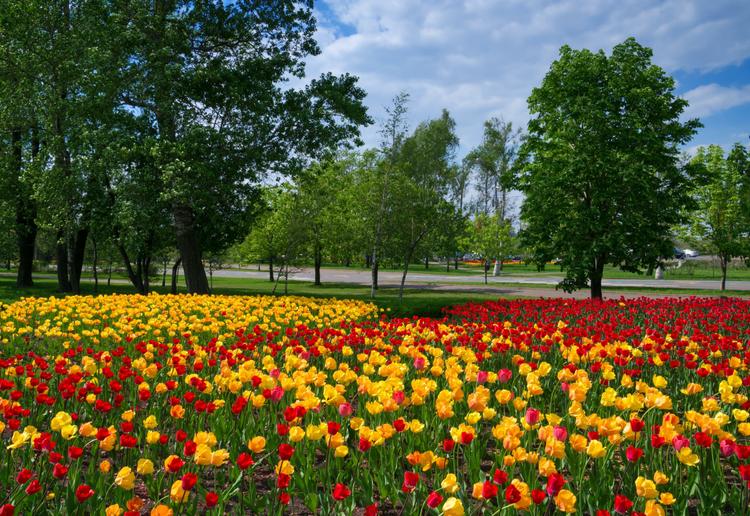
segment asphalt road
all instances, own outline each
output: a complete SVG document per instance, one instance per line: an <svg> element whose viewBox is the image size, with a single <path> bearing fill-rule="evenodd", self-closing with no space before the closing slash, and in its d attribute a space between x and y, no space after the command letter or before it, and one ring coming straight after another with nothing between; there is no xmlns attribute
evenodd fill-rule
<svg viewBox="0 0 750 516"><path fill-rule="evenodd" d="M553 288L561 281L562 276L519 276L513 275L489 277L487 286L481 284L484 279L482 274L471 275L427 274L415 272L407 275L406 284L409 288L430 286L446 290L468 290L485 291L498 289L503 291L516 290L510 286L521 288L528 285L549 286L550 290L532 286L524 290L534 291L536 296L544 295L541 291L548 291L553 295L561 295L563 291L557 291ZM618 287L708 290L719 290L720 280L657 280L649 278L627 279L605 279L603 281L603 287ZM321 272L321 282L348 283L366 285L370 284L370 271L359 269L335 269L323 268ZM268 272L249 269L226 269L213 272L216 277L239 277L268 278ZM379 275L379 285L385 287L397 287L401 280L401 272L380 270ZM291 279L306 281L313 281L314 271L310 268L304 268L289 277ZM750 281L727 281L727 290L750 291Z"/></svg>

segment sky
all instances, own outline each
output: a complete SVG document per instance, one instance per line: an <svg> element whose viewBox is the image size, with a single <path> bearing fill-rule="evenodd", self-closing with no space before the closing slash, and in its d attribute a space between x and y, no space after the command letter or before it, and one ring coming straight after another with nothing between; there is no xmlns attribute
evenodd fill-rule
<svg viewBox="0 0 750 516"><path fill-rule="evenodd" d="M685 116L699 118L704 126L685 150L692 151L699 145L718 144L729 148L735 141L750 144L750 0L561 0L328 0L316 2L317 37L322 53L308 60L308 75L313 77L327 71L357 75L368 94L366 103L376 123L363 131L366 146L378 145L378 128L393 97L401 90L410 93L409 120L412 129L420 122L439 116L442 108L447 108L456 121L460 141L459 158L481 142L483 121L494 115L524 128L529 118L526 101L533 87L538 86L564 43L574 48L611 51L612 47L631 36L654 51L653 61L676 79L676 92L691 103Z"/></svg>

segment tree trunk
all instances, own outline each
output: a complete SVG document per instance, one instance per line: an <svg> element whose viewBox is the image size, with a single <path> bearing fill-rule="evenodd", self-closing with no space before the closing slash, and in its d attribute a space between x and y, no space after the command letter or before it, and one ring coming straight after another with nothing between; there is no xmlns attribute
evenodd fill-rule
<svg viewBox="0 0 750 516"><path fill-rule="evenodd" d="M315 270L314 279L314 286L321 286L321 276L322 254L321 250L317 245L314 252L314 266Z"/></svg>
<svg viewBox="0 0 750 516"><path fill-rule="evenodd" d="M365 256L365 267L369 269L370 269L372 264L371 255L367 254Z"/></svg>
<svg viewBox="0 0 750 516"><path fill-rule="evenodd" d="M111 256L108 263L108 271L107 286L109 287L111 286L112 272L112 261Z"/></svg>
<svg viewBox="0 0 750 516"><path fill-rule="evenodd" d="M274 273L273 264L274 266L273 258L271 255L269 258L269 280L274 283Z"/></svg>
<svg viewBox="0 0 750 516"><path fill-rule="evenodd" d="M484 284L487 285L488 283L488 274L490 266L488 260L485 260L484 265Z"/></svg>
<svg viewBox="0 0 750 516"><path fill-rule="evenodd" d="M175 262L172 268L171 285L171 294L177 294L177 281L178 271L181 264L182 258L178 257Z"/></svg>
<svg viewBox="0 0 750 516"><path fill-rule="evenodd" d="M454 270L458 270L458 264L459 262L458 257L457 255L454 259Z"/></svg>
<svg viewBox="0 0 750 516"><path fill-rule="evenodd" d="M85 253L86 244L88 237L89 230L86 228L81 228L76 231L71 260L70 277L70 281L73 292L77 294L81 293L80 284Z"/></svg>
<svg viewBox="0 0 750 516"><path fill-rule="evenodd" d="M596 257L594 261L594 268L590 271L589 276L591 295L591 299L600 301L603 299L602 286L602 282L604 263L604 258L600 257Z"/></svg>
<svg viewBox="0 0 750 516"><path fill-rule="evenodd" d="M416 243L409 251L406 256L404 262L404 268L400 284L399 293L399 304L401 304L403 299L403 293L405 284L405 280L407 276L409 265L413 256L415 247L416 249Z"/></svg>
<svg viewBox="0 0 750 516"><path fill-rule="evenodd" d="M150 291L150 273L151 255L142 258L142 268L141 266L142 274L142 281L144 289L144 294L148 294Z"/></svg>
<svg viewBox="0 0 750 516"><path fill-rule="evenodd" d="M35 245L38 228L35 220L36 216L36 205L21 180L23 166L21 134L21 129L13 129L11 136L12 158L12 168L11 173L17 181L16 204L16 232L19 256L16 286L20 288L33 286L33 280L32 276ZM38 152L38 138L32 137L32 153L35 157Z"/></svg>
<svg viewBox="0 0 750 516"><path fill-rule="evenodd" d="M188 293L205 294L209 293L208 281L202 259L201 249L194 226L194 216L193 209L189 206L183 204L173 207L173 213L176 235L176 240L182 261Z"/></svg>
<svg viewBox="0 0 750 516"><path fill-rule="evenodd" d="M93 255L93 264L92 266L94 282L94 290L95 294L98 294L98 273L97 269L98 261L98 253L96 241L93 237L92 239Z"/></svg>
<svg viewBox="0 0 750 516"><path fill-rule="evenodd" d="M375 297L375 293L378 289L378 276L379 264L377 258L374 253L372 258L371 275L371 297L373 298Z"/></svg>
<svg viewBox="0 0 750 516"><path fill-rule="evenodd" d="M57 234L56 251L57 272L58 288L60 292L71 292L72 288L68 271L68 243L63 230L58 230Z"/></svg>
<svg viewBox="0 0 750 516"><path fill-rule="evenodd" d="M721 278L721 292L725 291L726 287L726 282L728 263L728 258L724 256L720 256L720 264L722 277Z"/></svg>
<svg viewBox="0 0 750 516"><path fill-rule="evenodd" d="M448 257L446 257L446 272L449 273L450 271L450 258Z"/></svg>
<svg viewBox="0 0 750 516"><path fill-rule="evenodd" d="M144 294L145 290L143 287L143 282L141 278L140 264L136 264L137 271L133 270L133 265L130 261L130 257L122 244L118 243L117 248L120 252L120 256L122 256L122 262L125 266L125 271L128 275L128 278L135 288L136 292L140 294Z"/></svg>
<svg viewBox="0 0 750 516"><path fill-rule="evenodd" d="M429 257L425 257L424 262L424 266L426 270L429 269Z"/></svg>
<svg viewBox="0 0 750 516"><path fill-rule="evenodd" d="M166 287L167 264L167 260L165 258L163 261L163 266L162 283L161 287L164 288Z"/></svg>

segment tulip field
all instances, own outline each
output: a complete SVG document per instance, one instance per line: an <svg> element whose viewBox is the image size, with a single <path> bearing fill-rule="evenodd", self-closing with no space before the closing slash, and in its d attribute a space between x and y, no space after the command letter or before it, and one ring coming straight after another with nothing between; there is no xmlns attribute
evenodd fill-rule
<svg viewBox="0 0 750 516"><path fill-rule="evenodd" d="M360 301L293 297L155 295L27 298L0 308L0 515L21 514L425 514L748 514L750 499L750 301L700 298L626 301L505 300L449 307L442 318L389 318L374 305Z"/></svg>

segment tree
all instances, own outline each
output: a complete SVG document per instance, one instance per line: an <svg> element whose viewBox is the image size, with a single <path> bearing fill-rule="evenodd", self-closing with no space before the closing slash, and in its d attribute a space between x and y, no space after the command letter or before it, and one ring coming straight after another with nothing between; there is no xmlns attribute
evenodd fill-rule
<svg viewBox="0 0 750 516"><path fill-rule="evenodd" d="M350 155L335 158L314 164L301 175L297 184L299 217L304 221L303 226L309 254L314 264L314 285L321 286L321 269L324 253L336 250L344 254L351 255L351 250L347 243L354 243L350 228L352 200L349 195L351 191L351 170L355 163L355 157Z"/></svg>
<svg viewBox="0 0 750 516"><path fill-rule="evenodd" d="M710 182L697 188L695 194L698 209L693 212L687 229L688 240L701 243L705 250L718 256L722 273L721 290L725 291L727 268L733 257L747 256L750 243L750 221L747 217L747 207L743 202L743 187L740 167L739 150L735 147L733 160L725 158L723 149L717 145L712 145L707 148L699 148L692 162L708 171Z"/></svg>
<svg viewBox="0 0 750 516"><path fill-rule="evenodd" d="M511 233L511 224L505 219L501 218L499 214L489 214L479 213L473 220L470 227L471 229L469 239L472 251L478 255L484 264L484 283L488 284L488 271L492 260L502 260L504 256L512 253L513 245L513 239Z"/></svg>
<svg viewBox="0 0 750 516"><path fill-rule="evenodd" d="M690 193L693 177L690 167L679 166L679 148L691 138L701 124L696 120L679 120L688 102L674 95L674 80L651 61L652 52L631 38L614 47L611 55L563 47L540 86L534 89L528 101L531 116L527 137L521 148L522 166L520 186L526 197L521 212L524 242L531 248L533 260L541 269L547 261L559 258L566 275L560 286L568 291L590 284L592 298L601 299L604 264L609 263L627 271L652 270L661 258L672 253L671 228L684 220L686 211L692 204Z"/></svg>
<svg viewBox="0 0 750 516"><path fill-rule="evenodd" d="M480 145L467 154L465 161L477 171L476 189L478 194L475 204L475 212L487 214L496 214L503 220L510 218L511 205L508 196L514 185L515 181L514 172L514 163L520 138L520 130L514 130L511 122L507 122L498 118L492 118L484 122L484 130L483 139ZM497 276L502 268L502 257L495 261L493 275Z"/></svg>
<svg viewBox="0 0 750 516"><path fill-rule="evenodd" d="M380 254L383 246L384 231L386 218L392 209L391 198L391 186L392 176L396 173L397 161L407 130L406 114L409 95L403 91L394 97L392 107L386 108L387 118L380 131L381 137L381 153L382 159L370 169L374 172L365 183L370 183L370 191L374 193L375 205L374 210L367 210L374 215L374 226L372 242L371 265L371 297L374 298L378 285L378 275ZM371 198L369 195L363 199Z"/></svg>
<svg viewBox="0 0 750 516"><path fill-rule="evenodd" d="M208 292L208 283L202 261L209 239L218 229L227 234L229 243L243 235L247 228L221 216L227 212L245 221L253 210L255 184L262 173L295 174L312 158L319 157L358 136L358 126L370 122L362 103L364 95L353 76L325 74L298 90L285 83L291 78L304 78L304 58L320 52L313 37L315 29L312 2L274 1L243 2L170 0L138 0L122 4L118 26L112 29L122 35L119 45L131 52L121 72L119 99L124 106L147 114L156 129L157 138L154 153L162 184L162 197L169 204L175 241L179 250L189 292Z"/></svg>
<svg viewBox="0 0 750 516"><path fill-rule="evenodd" d="M396 160L396 165L392 190L394 202L393 218L395 223L391 225L391 231L397 239L399 257L403 270L398 299L402 299L404 286L410 263L417 255L417 250L420 245L424 247L430 232L442 226L441 221L454 217L454 208L447 200L456 169L453 165L458 139L455 134L455 122L445 109L439 118L419 124L412 135L404 140Z"/></svg>

